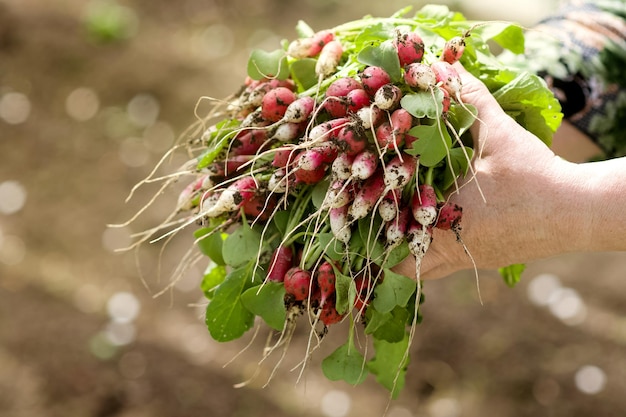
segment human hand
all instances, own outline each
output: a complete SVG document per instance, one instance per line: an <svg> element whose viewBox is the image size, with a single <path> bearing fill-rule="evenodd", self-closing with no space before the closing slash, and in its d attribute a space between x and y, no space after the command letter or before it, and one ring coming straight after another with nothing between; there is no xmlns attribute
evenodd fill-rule
<svg viewBox="0 0 626 417"><path fill-rule="evenodd" d="M576 242L584 243L584 237L579 236L580 230L572 225L585 226L571 210L562 213L558 211L564 203L574 199L580 190L571 174L575 164L570 163L555 155L550 148L504 113L495 99L480 81L458 66L463 83L462 100L477 107L479 120L470 129L475 142L476 155L473 162L475 176L469 175L462 181L458 191L450 195L450 201L460 205L463 210L459 242L454 232L435 229L433 233L433 241L422 262L420 278L439 278L456 271L473 267L490 269L541 258L576 249ZM396 267L396 271L409 276L415 275L415 264L413 259L408 259ZM570 204L581 204L578 200Z"/></svg>

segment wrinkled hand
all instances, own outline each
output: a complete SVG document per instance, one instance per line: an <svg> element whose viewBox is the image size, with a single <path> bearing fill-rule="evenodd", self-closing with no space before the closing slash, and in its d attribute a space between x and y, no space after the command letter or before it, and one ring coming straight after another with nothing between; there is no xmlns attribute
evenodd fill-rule
<svg viewBox="0 0 626 417"><path fill-rule="evenodd" d="M478 268L490 269L549 256L564 251L563 247L555 243L568 236L561 236L562 230L551 223L550 218L555 209L554 200L561 196L554 190L570 180L564 175L570 164L558 157L539 139L518 125L514 120L504 113L485 85L462 68L457 66L463 82L462 100L477 107L479 120L474 123L471 130L475 143L476 154L472 165L476 177L470 173L464 178L459 189L450 196L451 201L460 205L463 210L460 235L462 242L458 242L454 232L435 229L432 243L422 263L421 278L439 278L459 270L473 268L472 257ZM394 269L408 276L415 276L415 264L413 259L408 259Z"/></svg>

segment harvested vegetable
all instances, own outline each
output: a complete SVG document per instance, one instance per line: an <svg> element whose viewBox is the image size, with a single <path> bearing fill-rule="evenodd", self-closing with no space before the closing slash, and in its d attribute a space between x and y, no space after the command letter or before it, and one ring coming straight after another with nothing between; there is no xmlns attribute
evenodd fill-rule
<svg viewBox="0 0 626 417"><path fill-rule="evenodd" d="M272 332L261 360L286 348L297 324L311 327L311 343L321 342L329 328L347 332L346 342L321 363L326 377L358 384L371 374L396 397L403 387L415 327L422 319L420 306L424 300L419 265L431 242L434 227L463 238L462 207L447 203L460 178L471 174L472 140L468 127L481 118L473 107L461 101L462 84L453 63L459 62L488 86L505 110L525 128L549 143L561 120L560 105L538 75L508 64L493 54L488 43L495 42L502 49L518 53L524 49L524 32L518 25L501 22L472 22L443 6L427 5L413 14L409 7L387 18L368 17L317 32L301 21L297 27L299 37L271 51L252 50L240 92L225 100L215 100L212 110L183 145L193 157L180 171L166 176L163 188L180 181L188 185L179 196L172 196L175 212L161 224L141 235L135 246L193 228L197 249L211 260L202 287L207 298L206 323L212 337L223 343L240 337L253 327L258 315ZM411 255L416 261L415 277L400 276L391 269ZM507 281L516 281L522 268L506 268ZM304 365L316 346L312 344L302 355ZM180 271L200 258L183 258ZM374 351L365 349L367 337L373 339Z"/></svg>

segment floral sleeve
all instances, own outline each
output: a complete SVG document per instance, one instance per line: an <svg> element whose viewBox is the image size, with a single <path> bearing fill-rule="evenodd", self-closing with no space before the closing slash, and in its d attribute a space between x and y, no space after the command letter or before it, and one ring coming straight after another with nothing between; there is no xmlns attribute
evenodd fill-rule
<svg viewBox="0 0 626 417"><path fill-rule="evenodd" d="M602 148L608 158L626 155L626 0L597 0L593 1L570 1L565 3L556 14L545 19L528 33L527 52L534 62L535 70L545 78L561 103L565 118L586 134Z"/></svg>

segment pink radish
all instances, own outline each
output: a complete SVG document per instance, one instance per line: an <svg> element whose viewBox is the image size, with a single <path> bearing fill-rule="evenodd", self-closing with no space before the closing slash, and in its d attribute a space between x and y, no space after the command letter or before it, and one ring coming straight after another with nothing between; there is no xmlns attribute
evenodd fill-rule
<svg viewBox="0 0 626 417"><path fill-rule="evenodd" d="M424 43L421 37L415 32L407 32L403 33L398 31L395 39L394 40L394 45L397 50L399 60L402 67L412 63L421 62L424 54Z"/></svg>
<svg viewBox="0 0 626 417"><path fill-rule="evenodd" d="M346 180L351 178L352 173L352 164L354 160L355 156L344 153L339 153L333 162L331 168L333 174L335 178L342 180Z"/></svg>
<svg viewBox="0 0 626 417"><path fill-rule="evenodd" d="M235 211L240 208L243 204L254 196L257 190L257 184L255 179L250 176L246 176L239 179L220 192L217 200L211 205L205 209L202 210L202 214L208 217L216 217L224 213Z"/></svg>
<svg viewBox="0 0 626 417"><path fill-rule="evenodd" d="M296 266L289 269L286 273L284 279L284 284L286 293L292 296L297 301L301 301L306 300L309 296L311 288L311 273L308 271Z"/></svg>
<svg viewBox="0 0 626 417"><path fill-rule="evenodd" d="M330 262L325 261L317 268L316 281L318 286L320 290L320 306L323 306L330 297L334 295L335 291L335 274L333 266Z"/></svg>
<svg viewBox="0 0 626 417"><path fill-rule="evenodd" d="M428 90L437 83L437 79L432 67L423 63L413 63L405 66L404 80L410 87L425 91Z"/></svg>
<svg viewBox="0 0 626 417"><path fill-rule="evenodd" d="M462 216L462 207L454 203L447 202L440 207L435 227L444 230L458 230L459 226Z"/></svg>
<svg viewBox="0 0 626 417"><path fill-rule="evenodd" d="M242 209L245 215L250 219L256 221L267 221L270 217L277 205L277 196L273 194L268 195L264 192L255 194L253 197L243 202Z"/></svg>
<svg viewBox="0 0 626 417"><path fill-rule="evenodd" d="M309 170L298 168L293 171L293 174L295 178L297 183L308 184L315 184L320 182L326 175L326 165L322 165L314 169Z"/></svg>
<svg viewBox="0 0 626 417"><path fill-rule="evenodd" d="M411 155L405 153L401 153L390 160L386 165L384 169L384 178L385 184L388 189L400 189L407 185L414 175L417 167L417 158Z"/></svg>
<svg viewBox="0 0 626 417"><path fill-rule="evenodd" d="M387 72L383 68L375 66L369 66L364 69L360 75L361 82L363 86L363 88L367 93L372 98L381 86L391 83L391 79Z"/></svg>
<svg viewBox="0 0 626 417"><path fill-rule="evenodd" d="M299 123L289 122L285 123L282 123L276 127L272 134L271 139L280 141L281 142L292 142L297 139L301 131L301 127Z"/></svg>
<svg viewBox="0 0 626 417"><path fill-rule="evenodd" d="M261 114L264 119L273 122L278 122L283 118L289 105L295 101L297 97L293 91L286 87L278 87L271 90L264 95L261 106Z"/></svg>
<svg viewBox="0 0 626 417"><path fill-rule="evenodd" d="M397 189L392 189L387 192L383 197L380 202L378 208L378 212L381 218L384 222L388 222L394 219L398 213L399 209L401 194L401 190Z"/></svg>
<svg viewBox="0 0 626 417"><path fill-rule="evenodd" d="M369 129L378 125L380 120L382 120L383 112L380 108L374 105L369 105L371 106L363 107L357 110L356 114L356 118L361 125L362 129Z"/></svg>
<svg viewBox="0 0 626 417"><path fill-rule="evenodd" d="M283 282L287 271L292 267L293 259L293 249L289 246L280 245L273 252L269 265L267 275L267 280L275 282Z"/></svg>
<svg viewBox="0 0 626 417"><path fill-rule="evenodd" d="M321 78L324 78L332 74L336 69L341 59L343 52L343 48L341 44L338 40L332 40L323 46L316 63L315 70L316 75Z"/></svg>
<svg viewBox="0 0 626 417"><path fill-rule="evenodd" d="M429 248L432 238L432 232L431 228L423 226L416 221L411 221L407 230L406 237L410 253L416 258L416 266L419 268L421 261Z"/></svg>
<svg viewBox="0 0 626 417"><path fill-rule="evenodd" d="M281 194L287 192L289 185L289 179L286 172L285 168L279 168L274 170L268 181L268 190L273 193Z"/></svg>
<svg viewBox="0 0 626 417"><path fill-rule="evenodd" d="M261 148L268 138L266 129L251 129L242 131L236 136L231 145L231 151L233 155L253 155Z"/></svg>
<svg viewBox="0 0 626 417"><path fill-rule="evenodd" d="M357 80L351 77L341 77L332 82L328 87L325 93L326 97L346 97L350 91L357 89L362 89L362 84Z"/></svg>
<svg viewBox="0 0 626 417"><path fill-rule="evenodd" d="M402 96L402 92L398 86L389 83L382 86L377 90L374 96L374 102L380 109L385 110L391 111L395 109L399 104Z"/></svg>
<svg viewBox="0 0 626 417"><path fill-rule="evenodd" d="M366 91L360 88L351 91L347 94L346 99L346 104L348 113L356 113L359 109L370 106L370 98Z"/></svg>
<svg viewBox="0 0 626 417"><path fill-rule="evenodd" d="M336 302L334 294L332 297L328 298L326 302L322 305L319 318L324 324L325 326L329 326L336 323L340 322L345 316L345 314L339 314L336 309Z"/></svg>
<svg viewBox="0 0 626 417"><path fill-rule="evenodd" d="M466 46L465 41L465 37L460 36L456 36L447 41L445 44L441 54L441 60L442 60L450 64L452 64L459 60L462 56Z"/></svg>
<svg viewBox="0 0 626 417"><path fill-rule="evenodd" d="M310 116L314 108L315 104L315 100L311 97L307 96L302 97L298 98L288 105L285 111L282 122L293 123L299 123L307 120Z"/></svg>
<svg viewBox="0 0 626 417"><path fill-rule="evenodd" d="M376 128L375 133L375 137L378 144L383 149L387 148L391 148L396 149L402 146L404 139L404 134L395 131L390 122L384 121Z"/></svg>
<svg viewBox="0 0 626 417"><path fill-rule="evenodd" d="M325 162L325 157L321 149L315 147L302 151L297 157L297 164L298 168L309 171L314 170L322 166Z"/></svg>
<svg viewBox="0 0 626 417"><path fill-rule="evenodd" d="M452 65L445 61L437 61L430 65L436 77L436 82L441 84L442 88L446 90L450 95L450 96L460 102L460 97L462 85L461 79L457 71Z"/></svg>
<svg viewBox="0 0 626 417"><path fill-rule="evenodd" d="M390 118L390 122L394 132L404 135L412 128L413 121L413 117L408 111L403 108L398 108L392 112Z"/></svg>
<svg viewBox="0 0 626 417"><path fill-rule="evenodd" d="M340 152L350 155L355 155L364 150L368 144L367 138L360 129L352 125L343 125L333 137L338 146Z"/></svg>
<svg viewBox="0 0 626 417"><path fill-rule="evenodd" d="M340 207L332 208L329 211L329 217L331 230L334 236L337 240L346 244L350 241L351 237L351 229L348 220L348 213L349 205L345 205Z"/></svg>
<svg viewBox="0 0 626 417"><path fill-rule="evenodd" d="M386 235L386 246L388 250L390 250L400 245L404 241L411 218L411 211L409 207L405 206L400 210L395 218L387 222L385 231Z"/></svg>
<svg viewBox="0 0 626 417"><path fill-rule="evenodd" d="M322 208L336 208L344 206L348 204L352 201L354 192L354 188L351 184L347 184L345 180L338 180L338 179L331 182L325 196Z"/></svg>
<svg viewBox="0 0 626 417"><path fill-rule="evenodd" d="M349 207L348 214L348 220L351 223L367 216L375 206L385 191L384 177L381 170L380 170L365 181L359 191L358 191Z"/></svg>
<svg viewBox="0 0 626 417"><path fill-rule="evenodd" d="M423 226L429 226L433 224L437 217L437 203L435 190L432 185L426 184L420 184L417 191L413 196L411 202L411 209L414 219Z"/></svg>
<svg viewBox="0 0 626 417"><path fill-rule="evenodd" d="M379 159L378 154L372 151L368 150L364 150L356 155L352 164L351 171L351 178L358 180L364 180L372 176L376 171L378 164Z"/></svg>

